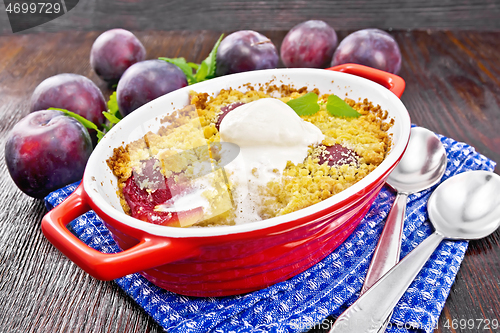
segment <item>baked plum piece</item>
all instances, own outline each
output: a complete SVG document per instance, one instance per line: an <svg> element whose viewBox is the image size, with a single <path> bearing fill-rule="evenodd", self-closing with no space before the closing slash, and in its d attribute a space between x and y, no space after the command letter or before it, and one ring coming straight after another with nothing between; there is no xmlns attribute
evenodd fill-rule
<svg viewBox="0 0 500 333"><path fill-rule="evenodd" d="M325 146L324 152L320 155L319 160L320 165L327 162L329 166L340 166L346 164L352 164L350 163L358 164L359 156L352 150L339 144L335 144L331 146Z"/></svg>
<svg viewBox="0 0 500 333"><path fill-rule="evenodd" d="M176 196L187 194L191 189L187 180L182 181L182 175L177 174L169 178L164 177L157 166L160 162L155 158L151 158L142 162L142 168L133 173L131 177L127 180L123 190L123 195L130 209L130 213L133 217L149 223L167 226L181 226L181 220L184 224L189 219L198 220L203 214L203 208L201 207L185 210L162 211L157 209L158 206L169 202ZM174 181L174 176L178 176L181 180Z"/></svg>
<svg viewBox="0 0 500 333"><path fill-rule="evenodd" d="M218 131L220 129L220 125L225 116L231 111L242 105L244 105L244 103L240 102L234 102L236 103L229 104L225 106L221 107L221 113L219 114L216 122L215 125Z"/></svg>

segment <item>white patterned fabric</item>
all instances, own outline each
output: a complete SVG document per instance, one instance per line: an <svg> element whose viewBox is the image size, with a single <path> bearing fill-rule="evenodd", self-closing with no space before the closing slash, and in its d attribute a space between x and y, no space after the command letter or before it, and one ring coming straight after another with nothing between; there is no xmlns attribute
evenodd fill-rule
<svg viewBox="0 0 500 333"><path fill-rule="evenodd" d="M156 287L138 274L132 274L116 280L117 284L166 330L172 333L201 332L304 332L321 323L328 316L337 316L358 298L372 255L395 195L388 187L384 186L367 215L349 238L325 259L301 274L265 289L238 296L211 298L186 297ZM395 309L387 332L433 332L467 247L467 241L443 241L402 298ZM401 257L405 255L432 233L432 228L428 220L426 203L434 188L409 196L404 231ZM447 151L448 163L444 180L455 174L470 170L494 170L495 163L476 152L472 147L445 137L439 136ZM73 221L68 226L82 241L101 252L110 253L120 251L100 219L91 211ZM46 196L46 206L50 209L61 202L77 188L77 182Z"/></svg>

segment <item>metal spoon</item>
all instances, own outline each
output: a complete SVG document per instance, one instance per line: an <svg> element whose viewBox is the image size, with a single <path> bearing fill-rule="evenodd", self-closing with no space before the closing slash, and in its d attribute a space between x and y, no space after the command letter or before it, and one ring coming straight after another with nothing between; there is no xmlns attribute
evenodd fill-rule
<svg viewBox="0 0 500 333"><path fill-rule="evenodd" d="M447 163L446 152L440 140L433 132L421 127L412 127L409 143L403 158L389 176L386 182L398 192L388 216L376 248L361 291L362 294L369 288L399 261L402 233L407 201L409 194L422 191L438 183L445 172Z"/></svg>
<svg viewBox="0 0 500 333"><path fill-rule="evenodd" d="M394 307L440 243L444 239L478 239L483 238L494 232L500 225L500 176L491 172L483 171L472 171L459 174L445 181L434 191L429 200L427 207L430 219L435 229L434 233L427 238L370 288L339 317L330 331L330 333L344 332L349 333L373 333L378 331L392 311Z"/></svg>

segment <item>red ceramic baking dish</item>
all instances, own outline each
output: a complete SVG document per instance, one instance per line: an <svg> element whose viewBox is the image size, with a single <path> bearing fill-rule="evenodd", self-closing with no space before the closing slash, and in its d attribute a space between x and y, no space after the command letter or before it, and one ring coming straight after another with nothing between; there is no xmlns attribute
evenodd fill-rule
<svg viewBox="0 0 500 333"><path fill-rule="evenodd" d="M97 279L110 280L137 272L159 287L184 295L197 296L219 296L239 294L261 289L299 274L328 255L350 235L365 215L384 183L386 178L400 160L408 143L411 125L407 110L398 97L403 93L405 83L400 77L381 71L358 65L348 64L326 70L314 69L279 69L248 72L216 78L169 93L143 106L129 115L113 128L96 147L87 164L82 183L75 192L43 218L42 229L48 240L71 260ZM318 88L321 93L332 93L354 99L365 98L382 107L395 122L391 129L393 144L385 160L370 174L349 188L317 204L289 214L261 221L239 225L203 228L180 228L156 225L137 220L123 212L117 196L117 181L106 163L115 148L142 137L146 132L158 129L160 125L158 119L174 110L182 108L189 103L189 91L216 93L223 88L244 89L244 84L264 84L271 81L301 87ZM71 220L92 209L104 222L122 251L115 254L104 254L89 247L74 236L66 227Z"/></svg>

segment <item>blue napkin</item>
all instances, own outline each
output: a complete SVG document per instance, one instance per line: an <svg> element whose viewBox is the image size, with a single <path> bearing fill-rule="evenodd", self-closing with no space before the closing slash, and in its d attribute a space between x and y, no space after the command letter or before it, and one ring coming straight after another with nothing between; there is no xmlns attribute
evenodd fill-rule
<svg viewBox="0 0 500 333"><path fill-rule="evenodd" d="M306 271L288 280L258 291L236 296L212 298L186 297L158 288L138 274L133 274L117 279L116 283L167 331L171 333L201 332L303 332L315 327L321 327L321 322L330 315L337 316L358 298L372 255L395 195L388 187L384 186L365 218L349 238L326 258ZM395 308L388 332L433 332L468 245L467 241L443 241ZM433 232L428 219L426 203L434 188L409 196L402 245L402 258ZM445 137L439 136L447 151L448 163L443 181L453 175L470 170L494 170L495 163L476 152L472 147ZM120 251L101 219L92 210L67 225L83 242L104 253L111 253ZM60 203L77 188L77 182L50 194L44 199L49 210Z"/></svg>

